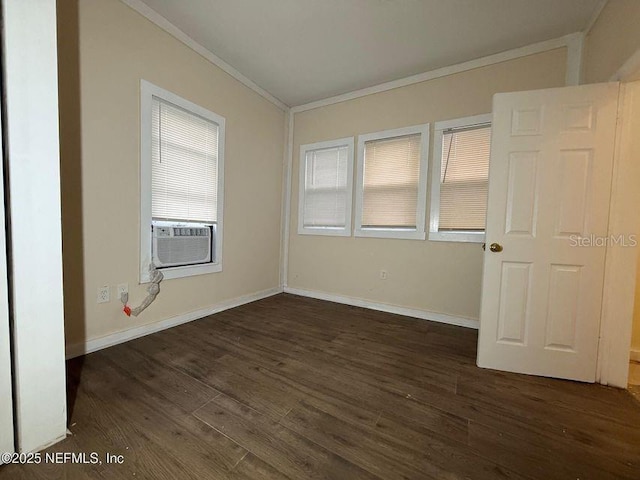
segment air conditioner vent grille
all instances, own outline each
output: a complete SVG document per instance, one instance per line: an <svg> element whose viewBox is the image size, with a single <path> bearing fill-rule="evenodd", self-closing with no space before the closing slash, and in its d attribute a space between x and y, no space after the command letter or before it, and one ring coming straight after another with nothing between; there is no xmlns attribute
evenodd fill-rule
<svg viewBox="0 0 640 480"><path fill-rule="evenodd" d="M212 233L215 229L208 226L188 226L182 225L176 226L154 225L153 236L153 255L155 265L160 268L165 267L199 264L211 262L212 258Z"/></svg>

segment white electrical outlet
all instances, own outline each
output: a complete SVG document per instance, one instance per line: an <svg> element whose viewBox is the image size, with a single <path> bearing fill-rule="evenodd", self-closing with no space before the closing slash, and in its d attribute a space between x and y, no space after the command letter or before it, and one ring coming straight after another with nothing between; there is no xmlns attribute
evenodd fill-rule
<svg viewBox="0 0 640 480"><path fill-rule="evenodd" d="M117 297L119 301L122 295L123 294L128 294L128 284L126 283L122 283L117 285Z"/></svg>
<svg viewBox="0 0 640 480"><path fill-rule="evenodd" d="M97 290L97 303L106 303L110 301L110 287L107 285L106 285L99 287Z"/></svg>
<svg viewBox="0 0 640 480"><path fill-rule="evenodd" d="M380 270L380 279L385 280L387 279L387 271L385 270Z"/></svg>

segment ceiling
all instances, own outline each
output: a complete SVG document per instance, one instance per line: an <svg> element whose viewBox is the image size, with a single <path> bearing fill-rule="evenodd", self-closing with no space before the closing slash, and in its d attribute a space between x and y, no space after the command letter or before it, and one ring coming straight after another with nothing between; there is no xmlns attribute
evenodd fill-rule
<svg viewBox="0 0 640 480"><path fill-rule="evenodd" d="M294 106L534 43L555 38L585 29L601 0L188 0L141 0L200 44L287 105Z"/></svg>

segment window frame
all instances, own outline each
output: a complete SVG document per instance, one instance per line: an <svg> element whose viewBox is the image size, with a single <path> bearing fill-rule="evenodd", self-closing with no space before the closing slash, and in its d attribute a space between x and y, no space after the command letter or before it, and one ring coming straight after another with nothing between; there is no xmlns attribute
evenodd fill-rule
<svg viewBox="0 0 640 480"><path fill-rule="evenodd" d="M450 129L479 127L488 125L492 126L492 113L483 114L436 122L434 126L434 136L431 171L430 214L430 224L428 240L433 241L463 242L472 243L483 243L485 240L485 232L469 231L451 231L443 232L439 231L440 187L441 165L443 139L444 131Z"/></svg>
<svg viewBox="0 0 640 480"><path fill-rule="evenodd" d="M353 181L354 149L354 137L347 137L339 139L331 140L302 145L300 146L299 165L298 210L298 234L305 235L346 236L351 236L352 228ZM304 227L304 211L306 172L306 156L308 152L341 147L348 147L347 154L347 193L345 201L345 227Z"/></svg>
<svg viewBox="0 0 640 480"><path fill-rule="evenodd" d="M355 221L354 236L359 237L403 239L425 240L427 181L428 156L430 149L430 123L381 131L360 135L358 137L357 169L356 190ZM416 229L398 228L368 228L362 226L364 179L364 157L365 143L374 140L382 140L411 135L421 134L420 149L420 164L418 186L418 195L416 209Z"/></svg>
<svg viewBox="0 0 640 480"><path fill-rule="evenodd" d="M216 258L211 263L161 268L165 279L172 279L218 272L222 271L223 245L224 175L225 130L225 118L175 94L159 87L145 80L141 80L140 85L140 190L140 266L139 275L141 284L150 282L149 267L153 260L152 255L152 233L151 229L152 221L152 100L154 96L166 101L217 124L219 129L218 147L217 184L217 213L215 245Z"/></svg>

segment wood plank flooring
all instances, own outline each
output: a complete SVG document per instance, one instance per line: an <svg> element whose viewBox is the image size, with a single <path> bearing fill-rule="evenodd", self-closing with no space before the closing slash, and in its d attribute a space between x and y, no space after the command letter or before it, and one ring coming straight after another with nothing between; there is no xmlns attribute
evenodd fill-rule
<svg viewBox="0 0 640 480"><path fill-rule="evenodd" d="M477 331L288 295L279 295L123 344L69 362L70 430L74 434L45 452L98 452L102 460L105 453L124 455L124 464L49 464L0 467L0 478L23 479L265 479L384 480L407 479L527 479L531 480L578 479L640 479L640 404L624 390L478 369L475 365Z"/></svg>

